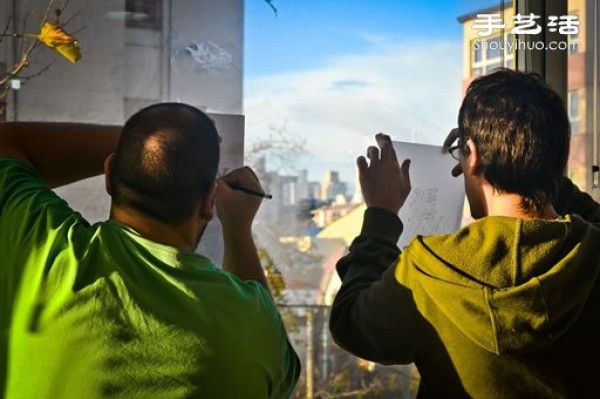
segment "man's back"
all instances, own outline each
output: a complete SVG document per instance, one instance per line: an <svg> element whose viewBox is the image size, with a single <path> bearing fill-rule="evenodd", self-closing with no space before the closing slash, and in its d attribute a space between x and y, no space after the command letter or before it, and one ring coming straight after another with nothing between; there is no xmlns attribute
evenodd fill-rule
<svg viewBox="0 0 600 399"><path fill-rule="evenodd" d="M415 346L419 348L415 360L423 378L422 391L428 398L442 395L497 398L516 397L584 397L600 387L594 376L600 371L599 366L581 360L600 357L600 349L596 344L597 326L600 322L600 314L596 309L600 304L600 261L595 253L600 238L600 230L574 215L561 220L549 221L494 217L483 218L453 235L417 238L404 250L395 272L396 280L412 292L416 309L417 329L420 333Z"/></svg>
<svg viewBox="0 0 600 399"><path fill-rule="evenodd" d="M600 382L595 377L600 369L592 360L600 356L596 327L600 322L600 260L596 255L600 229L574 215L560 220L526 220L504 217L487 217L473 223L454 234L415 238L401 253L395 246L397 237L389 227L398 222L393 214L368 209L362 233L353 243L349 254L336 265L344 283L332 308L331 329L338 342L358 356L385 364L416 363L422 378L420 390L422 397L518 398L523 397L587 397L600 388ZM596 206L591 218L600 221L600 205ZM361 324L357 323L354 314L361 314ZM371 282L372 292L363 290Z"/></svg>
<svg viewBox="0 0 600 399"><path fill-rule="evenodd" d="M232 398L289 396L299 373L299 362L288 342L279 316L267 291L256 282L245 282L216 268L203 256L147 240L128 227L113 220L90 226L39 180L33 168L21 161L0 160L0 296L2 334L0 342L0 390L5 390L6 398L117 397L209 397Z"/></svg>

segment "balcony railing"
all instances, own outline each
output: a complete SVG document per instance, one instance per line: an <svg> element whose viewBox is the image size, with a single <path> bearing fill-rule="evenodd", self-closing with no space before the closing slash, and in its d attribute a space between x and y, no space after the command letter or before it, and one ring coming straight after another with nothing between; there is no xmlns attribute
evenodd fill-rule
<svg viewBox="0 0 600 399"><path fill-rule="evenodd" d="M382 366L350 355L335 344L330 334L328 325L330 306L320 305L279 305L279 309L287 329L290 340L302 362L302 374L292 398L323 399L344 398L411 399L416 397L419 375L414 365L392 366Z"/></svg>

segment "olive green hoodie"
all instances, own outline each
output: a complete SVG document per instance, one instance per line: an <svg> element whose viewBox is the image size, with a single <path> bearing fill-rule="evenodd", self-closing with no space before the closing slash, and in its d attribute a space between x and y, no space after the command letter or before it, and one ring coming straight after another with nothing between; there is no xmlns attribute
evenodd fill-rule
<svg viewBox="0 0 600 399"><path fill-rule="evenodd" d="M362 231L337 267L343 283L333 305L330 323L331 331L338 344L360 357L386 364L415 363L421 375L420 397L528 398L543 397L577 398L598 396L600 391L600 346L597 341L600 318L600 256L596 253L600 243L600 230L591 223L600 222L600 206L565 179L555 207L566 216L555 220L522 219L506 217L485 217L450 235L416 237L400 254L395 244L403 226L396 216L383 210L372 208L366 211Z"/></svg>

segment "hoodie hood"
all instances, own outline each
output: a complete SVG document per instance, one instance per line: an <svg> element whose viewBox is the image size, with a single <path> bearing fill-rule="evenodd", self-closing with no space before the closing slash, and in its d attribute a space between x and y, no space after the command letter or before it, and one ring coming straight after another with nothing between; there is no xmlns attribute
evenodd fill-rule
<svg viewBox="0 0 600 399"><path fill-rule="evenodd" d="M473 341L488 351L496 354L530 352L551 344L563 335L577 321L598 278L600 258L597 254L597 247L600 242L600 230L575 215L568 215L562 220L521 219L506 217L486 217L465 227L455 234L427 237L418 237L412 241L407 250L413 255L411 264L396 268L396 278L410 287L421 287L415 295L415 301L425 300L435 305L460 330ZM414 268L408 275L401 271ZM409 275L411 281L401 281Z"/></svg>

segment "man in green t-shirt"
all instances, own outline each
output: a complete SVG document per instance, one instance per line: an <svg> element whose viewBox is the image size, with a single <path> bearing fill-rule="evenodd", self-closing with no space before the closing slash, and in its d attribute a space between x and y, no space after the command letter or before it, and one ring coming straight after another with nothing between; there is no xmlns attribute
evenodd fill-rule
<svg viewBox="0 0 600 399"><path fill-rule="evenodd" d="M251 225L262 198L238 189L241 187L260 193L264 191L251 168L240 168L216 180L219 157L219 136L212 121L200 110L186 104L164 103L147 107L131 117L123 127L60 123L0 123L0 396L7 398L289 398L299 376L300 362L289 342L280 317L270 295L252 237ZM112 199L110 219L91 226L50 189L104 172L106 176L106 188ZM223 271L194 251L208 222L213 216L214 203L223 227L225 249Z"/></svg>

